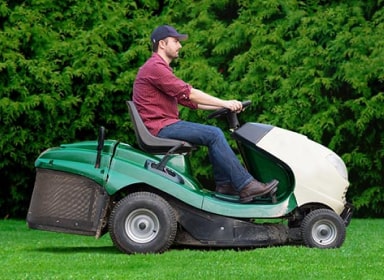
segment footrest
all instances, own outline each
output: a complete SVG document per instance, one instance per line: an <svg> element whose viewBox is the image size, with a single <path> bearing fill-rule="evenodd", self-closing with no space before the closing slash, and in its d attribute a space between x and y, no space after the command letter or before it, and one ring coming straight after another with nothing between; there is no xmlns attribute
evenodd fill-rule
<svg viewBox="0 0 384 280"><path fill-rule="evenodd" d="M262 204L271 203L276 204L277 202L276 192L272 195L268 195L261 197L255 197L255 199L248 203L246 204ZM214 193L213 191L212 196L218 199L230 202L237 203L241 203L240 201L240 197L237 195L227 195L215 192Z"/></svg>

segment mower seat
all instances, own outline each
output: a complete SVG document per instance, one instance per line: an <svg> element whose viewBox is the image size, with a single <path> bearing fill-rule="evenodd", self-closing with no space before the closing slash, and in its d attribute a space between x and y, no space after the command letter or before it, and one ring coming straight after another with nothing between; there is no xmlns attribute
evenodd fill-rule
<svg viewBox="0 0 384 280"><path fill-rule="evenodd" d="M144 151L153 154L164 154L173 153L178 154L190 152L190 151L195 148L192 144L184 141L173 139L163 138L157 137L151 134L146 127L143 122L133 102L134 101L126 101L131 119L133 123L137 141L140 148Z"/></svg>

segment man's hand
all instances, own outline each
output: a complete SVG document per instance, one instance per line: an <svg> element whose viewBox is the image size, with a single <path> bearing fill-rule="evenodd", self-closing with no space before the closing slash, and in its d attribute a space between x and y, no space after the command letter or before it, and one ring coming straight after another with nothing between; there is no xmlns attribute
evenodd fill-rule
<svg viewBox="0 0 384 280"><path fill-rule="evenodd" d="M240 101L236 100L227 100L225 101L225 105L224 107L229 109L234 112L236 112L238 113L242 111L243 107L242 108L242 103Z"/></svg>

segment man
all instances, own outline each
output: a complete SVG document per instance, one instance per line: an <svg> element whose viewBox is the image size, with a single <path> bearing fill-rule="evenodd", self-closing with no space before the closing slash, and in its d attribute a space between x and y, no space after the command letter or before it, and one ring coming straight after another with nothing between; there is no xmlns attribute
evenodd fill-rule
<svg viewBox="0 0 384 280"><path fill-rule="evenodd" d="M217 192L234 195L238 194L242 203L251 202L256 196L263 196L275 192L278 181L274 180L266 184L256 181L243 167L230 147L221 129L213 126L179 120L178 104L194 109L216 110L224 107L237 112L242 111L242 102L235 100L225 100L212 96L194 88L174 75L170 63L179 56L179 51L182 47L180 41L188 38L187 34L179 34L172 26L164 25L155 29L151 36L153 54L140 69L136 77L133 87L133 100L142 119L147 128L153 135L164 138L170 138L182 140L197 145L203 145L208 147L210 161L212 163Z"/></svg>

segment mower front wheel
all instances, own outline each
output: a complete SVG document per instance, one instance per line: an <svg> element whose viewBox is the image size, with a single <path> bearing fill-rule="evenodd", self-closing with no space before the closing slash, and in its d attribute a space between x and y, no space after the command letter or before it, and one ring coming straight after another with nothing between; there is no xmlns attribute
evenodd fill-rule
<svg viewBox="0 0 384 280"><path fill-rule="evenodd" d="M345 239L346 233L346 227L341 217L334 212L328 209L318 209L309 213L303 220L301 226L301 232L303 240L305 245L309 247L326 249L329 248L336 248L340 247L343 243Z"/></svg>
<svg viewBox="0 0 384 280"><path fill-rule="evenodd" d="M109 221L109 232L114 245L124 253L161 253L168 249L172 244L175 238L177 229L177 223L175 211L168 202L158 195L148 192L137 192L129 195L118 202L112 211Z"/></svg>

